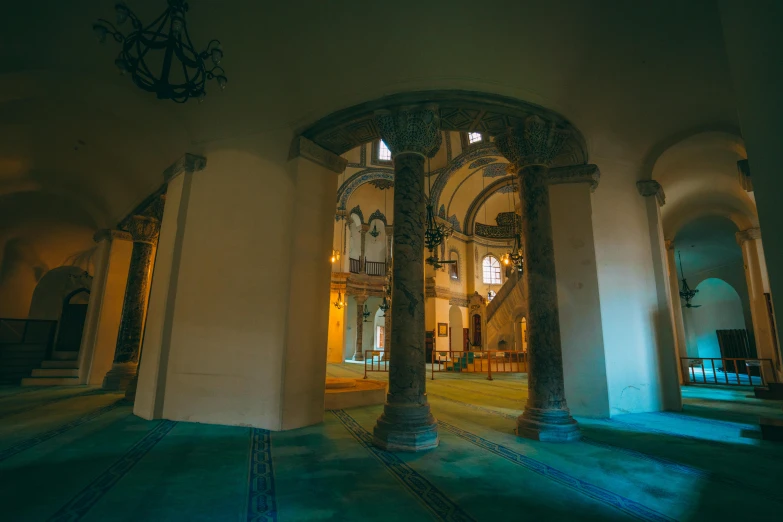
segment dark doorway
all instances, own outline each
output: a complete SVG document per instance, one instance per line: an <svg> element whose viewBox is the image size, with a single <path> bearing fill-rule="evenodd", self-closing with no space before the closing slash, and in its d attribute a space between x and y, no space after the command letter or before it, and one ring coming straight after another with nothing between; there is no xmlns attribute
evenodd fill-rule
<svg viewBox="0 0 783 522"><path fill-rule="evenodd" d="M79 351L86 317L89 295L89 290L83 288L72 292L65 298L58 327L57 339L55 345L55 351Z"/></svg>

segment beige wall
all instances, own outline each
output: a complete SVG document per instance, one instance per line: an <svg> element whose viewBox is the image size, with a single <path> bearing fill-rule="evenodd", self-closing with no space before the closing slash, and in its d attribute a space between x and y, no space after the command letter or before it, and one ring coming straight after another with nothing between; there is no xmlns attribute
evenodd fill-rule
<svg viewBox="0 0 783 522"><path fill-rule="evenodd" d="M550 185L550 198L557 284L566 399L572 414L593 417L608 417L610 413L607 379L607 361L605 356L601 309L593 232L593 211L589 183Z"/></svg>
<svg viewBox="0 0 783 522"><path fill-rule="evenodd" d="M323 304L329 292L329 251L331 246L336 176L323 168L287 162L291 134L279 133L257 136L206 150L207 166L203 171L185 176L178 201L167 200L158 249L174 253L171 257L159 255L156 263L135 411L140 416L279 429L317 422L322 418L328 319L328 310ZM305 316L313 326L305 329L293 326Z"/></svg>

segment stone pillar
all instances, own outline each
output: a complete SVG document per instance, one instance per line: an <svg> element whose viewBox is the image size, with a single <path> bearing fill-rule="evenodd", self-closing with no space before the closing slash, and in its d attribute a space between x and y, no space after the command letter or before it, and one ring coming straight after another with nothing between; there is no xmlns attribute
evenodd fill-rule
<svg viewBox="0 0 783 522"><path fill-rule="evenodd" d="M742 250L744 267L748 290L753 327L758 357L772 360L774 371L779 373L781 368L780 354L777 347L772 326L769 315L765 293L769 291L766 275L766 268L760 230L759 228L751 228L736 233L736 239ZM773 369L764 364L764 377L767 382L773 378Z"/></svg>
<svg viewBox="0 0 783 522"><path fill-rule="evenodd" d="M360 273L366 273L366 236L370 228L368 224L362 224L360 231L361 235L360 248Z"/></svg>
<svg viewBox="0 0 783 522"><path fill-rule="evenodd" d="M366 303L368 296L357 295L355 298L357 306L356 323L356 339L355 352L352 358L355 361L364 361L363 350L363 328L364 316L363 318L364 304Z"/></svg>
<svg viewBox="0 0 783 522"><path fill-rule="evenodd" d="M137 375L145 316L149 294L154 251L160 228L160 220L153 217L135 215L126 221L125 227L131 235L133 243L129 273L123 303L121 320L112 368L106 375L103 382L103 388L109 390L126 390ZM132 390L130 398L134 398Z"/></svg>
<svg viewBox="0 0 783 522"><path fill-rule="evenodd" d="M431 413L425 390L426 378L424 296L424 251L425 207L424 184L426 158L434 156L441 144L438 107L429 105L376 113L376 122L382 138L391 150L395 173L395 183L393 220L395 231L393 248L392 313L396 325L391 332L391 344L395 347L390 356L389 391L383 412L378 419L373 431L373 443L383 449L393 451L422 451L436 447L438 443L437 422Z"/></svg>
<svg viewBox="0 0 783 522"><path fill-rule="evenodd" d="M528 335L528 400L523 413L517 420L517 435L541 441L566 441L577 440L581 437L577 423L571 416L565 398L563 368L552 230L547 173L549 164L557 155L567 137L566 132L536 116L529 116L521 128L513 129L495 139L495 146L509 160L519 176L522 211L522 243L525 260L523 279L528 299L527 331Z"/></svg>

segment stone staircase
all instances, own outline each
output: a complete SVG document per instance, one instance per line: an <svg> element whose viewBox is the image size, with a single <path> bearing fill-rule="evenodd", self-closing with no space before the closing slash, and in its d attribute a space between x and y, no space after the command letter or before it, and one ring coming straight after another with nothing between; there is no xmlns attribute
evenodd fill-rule
<svg viewBox="0 0 783 522"><path fill-rule="evenodd" d="M49 386L78 385L79 381L78 376L79 372L77 351L53 351L51 359L45 360L41 363L41 368L33 369L30 377L26 377L21 380L20 386Z"/></svg>
<svg viewBox="0 0 783 522"><path fill-rule="evenodd" d="M510 345L514 337L514 320L525 314L527 306L522 279L517 272L512 272L491 302L487 304L486 311L487 335L487 350L497 350L499 341L504 340Z"/></svg>

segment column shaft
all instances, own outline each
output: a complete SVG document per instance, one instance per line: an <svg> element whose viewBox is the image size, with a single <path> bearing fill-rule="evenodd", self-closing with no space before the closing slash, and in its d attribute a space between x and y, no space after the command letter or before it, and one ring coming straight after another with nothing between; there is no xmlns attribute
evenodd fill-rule
<svg viewBox="0 0 783 522"><path fill-rule="evenodd" d="M367 298L366 296L357 296L356 299L357 306L356 325L356 339L355 352L353 356L353 360L358 361L364 361L363 348L363 334L364 336L363 327L363 311Z"/></svg>
<svg viewBox="0 0 783 522"><path fill-rule="evenodd" d="M392 310L390 309L384 313L384 351L383 360L388 361L390 358L391 334L392 314Z"/></svg>

